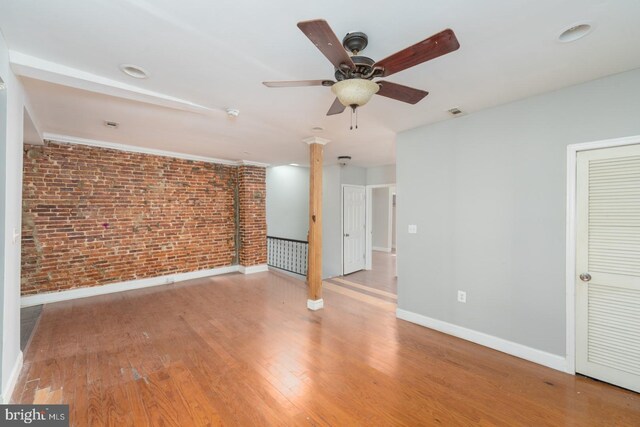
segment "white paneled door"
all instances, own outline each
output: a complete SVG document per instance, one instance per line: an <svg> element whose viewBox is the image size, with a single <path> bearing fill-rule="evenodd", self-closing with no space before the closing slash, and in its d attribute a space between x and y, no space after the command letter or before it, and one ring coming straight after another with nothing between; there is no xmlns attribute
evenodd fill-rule
<svg viewBox="0 0 640 427"><path fill-rule="evenodd" d="M343 274L347 274L364 269L365 265L366 235L366 219L365 186L360 186L344 185L343 191Z"/></svg>
<svg viewBox="0 0 640 427"><path fill-rule="evenodd" d="M585 375L640 392L640 144L620 147L579 152L577 160L577 211L576 344L576 371Z"/></svg>

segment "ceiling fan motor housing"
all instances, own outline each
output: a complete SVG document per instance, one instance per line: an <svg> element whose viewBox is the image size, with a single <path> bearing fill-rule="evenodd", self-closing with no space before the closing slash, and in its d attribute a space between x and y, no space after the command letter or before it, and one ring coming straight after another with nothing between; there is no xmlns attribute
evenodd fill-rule
<svg viewBox="0 0 640 427"><path fill-rule="evenodd" d="M382 75L383 70L374 67L375 62L373 59L363 56L355 55L351 57L351 59L355 65L355 69L350 69L346 67L338 69L336 69L335 76L336 80L339 81L355 78L361 78L370 80L374 78Z"/></svg>
<svg viewBox="0 0 640 427"><path fill-rule="evenodd" d="M368 38L366 34L362 32L350 32L352 33L347 33L343 39L343 45L346 50L356 55L361 51L365 49L368 43Z"/></svg>

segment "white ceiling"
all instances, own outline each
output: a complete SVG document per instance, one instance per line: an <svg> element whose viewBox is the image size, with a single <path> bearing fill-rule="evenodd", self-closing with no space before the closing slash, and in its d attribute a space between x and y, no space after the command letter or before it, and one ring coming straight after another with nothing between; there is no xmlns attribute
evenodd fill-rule
<svg viewBox="0 0 640 427"><path fill-rule="evenodd" d="M41 131L227 159L244 159L274 164L307 163L307 149L301 142L318 125L326 130L316 135L331 140L325 151L329 165L339 155L352 155L354 165L367 166L395 163L395 134L400 131L449 118L446 110L456 105L468 113L592 79L640 67L640 2L636 0L472 0L336 1L309 2L297 0L147 0L0 0L0 28L11 50L15 71L28 77L23 78ZM430 95L414 106L377 96L359 111L359 130L349 131L349 111L337 116L324 116L334 98L329 88L315 87L272 89L262 86L264 80L332 79L333 67L296 26L297 21L324 17L339 37L350 31L366 31L370 46L362 53L378 60L444 29L453 28L462 46L458 51L394 75L387 80L430 91ZM568 44L556 40L561 30L580 22L590 22L596 29L585 38ZM135 80L117 69L122 62L141 66L151 74L148 80ZM239 118L230 120L223 111L230 106L241 110ZM118 130L103 126L104 119L120 122Z"/></svg>

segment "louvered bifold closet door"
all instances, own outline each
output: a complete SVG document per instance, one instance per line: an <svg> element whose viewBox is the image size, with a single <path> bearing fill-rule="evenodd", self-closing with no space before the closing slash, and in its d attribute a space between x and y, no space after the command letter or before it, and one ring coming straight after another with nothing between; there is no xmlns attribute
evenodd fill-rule
<svg viewBox="0 0 640 427"><path fill-rule="evenodd" d="M627 146L580 152L577 161L577 216L576 339L576 370L580 373L640 392L640 145Z"/></svg>

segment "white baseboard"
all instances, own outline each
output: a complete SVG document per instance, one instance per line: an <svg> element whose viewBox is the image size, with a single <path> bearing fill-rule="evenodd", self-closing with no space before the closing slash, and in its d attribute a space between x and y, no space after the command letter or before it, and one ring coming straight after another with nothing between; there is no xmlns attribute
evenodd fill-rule
<svg viewBox="0 0 640 427"><path fill-rule="evenodd" d="M268 268L267 264L259 264L261 265L245 266L240 265L238 271L243 274L250 274L269 271L268 270Z"/></svg>
<svg viewBox="0 0 640 427"><path fill-rule="evenodd" d="M376 251L387 252L391 252L391 248L387 247L380 247L374 246L373 245L372 250Z"/></svg>
<svg viewBox="0 0 640 427"><path fill-rule="evenodd" d="M11 398L21 372L23 364L23 355L22 351L20 351L16 360L5 389L2 392L2 404L6 404L10 403Z"/></svg>
<svg viewBox="0 0 640 427"><path fill-rule="evenodd" d="M29 295L21 297L21 307L26 307L43 304L63 301L94 296L119 292L149 287L171 284L176 282L230 273L239 271L239 265L229 266L184 273L179 273L168 275L116 283L97 286L79 288L56 292L45 293L33 295Z"/></svg>
<svg viewBox="0 0 640 427"><path fill-rule="evenodd" d="M313 300L308 299L307 302L307 308L311 310L316 311L323 308L323 299Z"/></svg>
<svg viewBox="0 0 640 427"><path fill-rule="evenodd" d="M564 357L533 348L477 331L473 330L398 308L396 311L396 317L419 325L467 340L502 352L554 369L567 373L567 362Z"/></svg>

